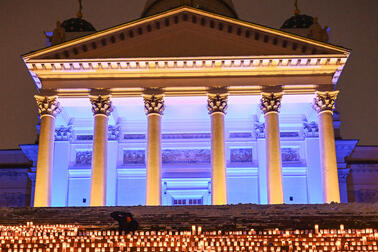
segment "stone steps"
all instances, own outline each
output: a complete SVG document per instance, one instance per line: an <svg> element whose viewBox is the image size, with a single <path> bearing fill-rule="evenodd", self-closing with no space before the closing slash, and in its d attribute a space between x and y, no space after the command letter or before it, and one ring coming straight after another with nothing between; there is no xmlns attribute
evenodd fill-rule
<svg viewBox="0 0 378 252"><path fill-rule="evenodd" d="M274 228L287 229L312 229L316 223L325 228L337 228L341 223L350 228L357 228L378 227L378 204L364 204L350 203L348 204L300 205L259 205L247 204L220 206L171 206L149 207L144 206L126 207L79 207L57 208L0 208L0 225L9 225L24 224L30 220L35 224L76 224L87 227L116 228L117 224L110 216L110 212L117 211L131 212L139 223L141 228L147 230L185 230L190 229L191 225L201 225L204 230L230 230L249 229L253 228L257 230Z"/></svg>

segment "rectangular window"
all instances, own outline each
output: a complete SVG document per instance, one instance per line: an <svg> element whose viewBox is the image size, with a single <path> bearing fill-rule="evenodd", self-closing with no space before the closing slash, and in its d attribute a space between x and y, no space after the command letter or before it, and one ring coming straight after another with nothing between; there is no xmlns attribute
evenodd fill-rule
<svg viewBox="0 0 378 252"><path fill-rule="evenodd" d="M195 199L172 199L172 205L176 206L183 205L203 205L203 198L197 198Z"/></svg>

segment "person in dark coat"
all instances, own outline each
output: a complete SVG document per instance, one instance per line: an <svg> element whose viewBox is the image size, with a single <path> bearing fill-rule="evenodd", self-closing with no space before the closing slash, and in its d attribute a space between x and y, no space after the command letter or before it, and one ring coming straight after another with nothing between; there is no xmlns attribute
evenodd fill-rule
<svg viewBox="0 0 378 252"><path fill-rule="evenodd" d="M119 232L121 235L123 231L125 234L132 233L138 229L139 225L137 221L133 219L133 217L131 213L127 212L122 212L116 211L111 213L111 217L117 221L118 221L119 225Z"/></svg>

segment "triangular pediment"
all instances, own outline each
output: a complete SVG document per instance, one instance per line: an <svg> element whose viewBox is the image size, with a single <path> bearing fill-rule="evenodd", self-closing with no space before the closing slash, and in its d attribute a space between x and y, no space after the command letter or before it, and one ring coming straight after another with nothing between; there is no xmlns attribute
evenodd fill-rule
<svg viewBox="0 0 378 252"><path fill-rule="evenodd" d="M186 7L183 7L143 19L138 20L102 31L71 41L30 53L24 56L24 60L33 59L93 59L116 58L145 58L178 57L221 56L251 56L284 55L341 54L349 53L346 49L284 32L270 28Z"/></svg>

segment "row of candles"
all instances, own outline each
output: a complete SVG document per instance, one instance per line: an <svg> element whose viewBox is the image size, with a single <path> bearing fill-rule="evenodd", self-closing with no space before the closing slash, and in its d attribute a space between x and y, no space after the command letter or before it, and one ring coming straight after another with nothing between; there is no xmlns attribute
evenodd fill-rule
<svg viewBox="0 0 378 252"><path fill-rule="evenodd" d="M201 226L193 225L190 231L138 231L133 234L121 235L116 231L105 230L79 231L79 226L71 225L37 225L29 222L25 225L13 226L0 226L0 251L28 252L51 251L80 251L85 252L89 249L112 251L116 248L127 252L131 248L135 248L139 251L152 251L148 248L157 248L153 251L209 251L214 251L242 251L276 251L283 247L287 247L293 250L299 249L308 251L317 249L328 250L355 250L378 251L378 231L372 228L360 229L345 229L344 225L340 225L340 229L320 229L319 225L315 225L313 230L281 230L277 229L261 231L252 230L244 231L214 231L204 232ZM59 234L58 238L53 234Z"/></svg>

